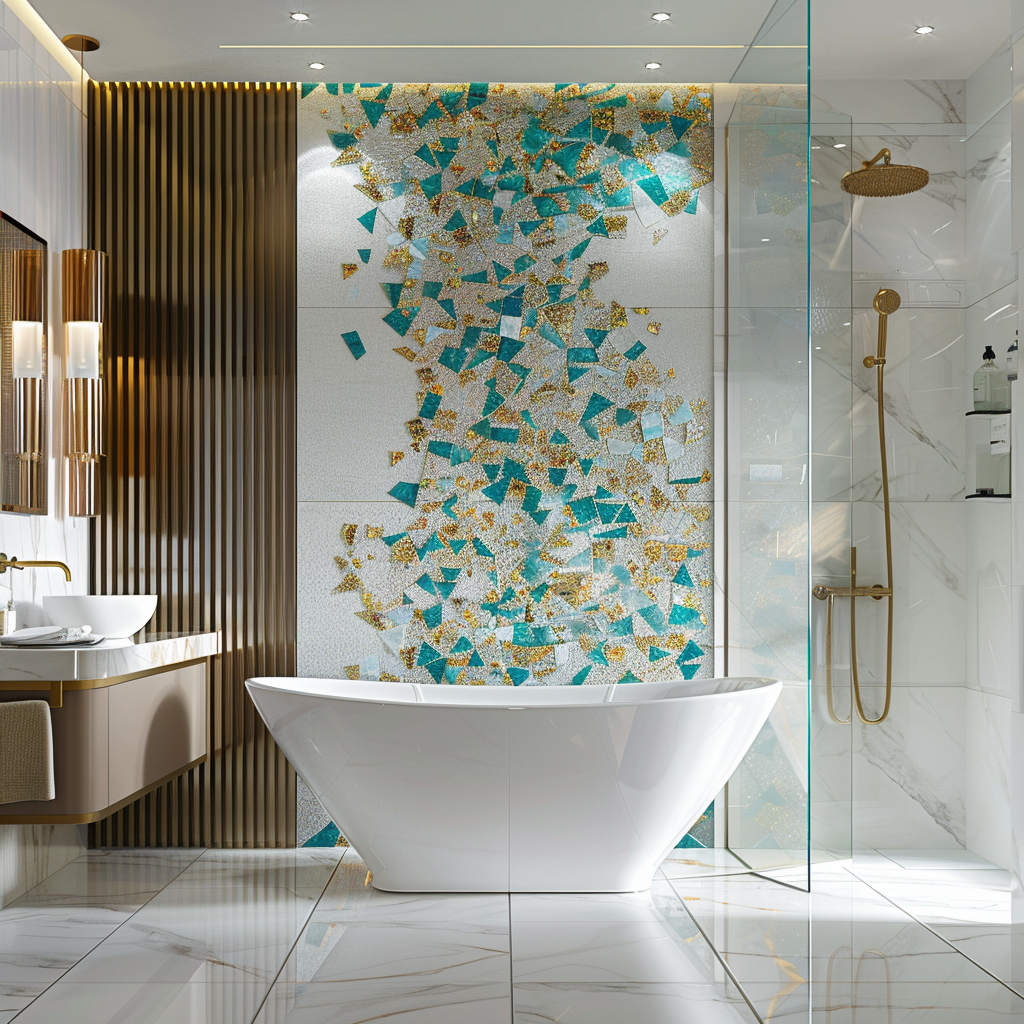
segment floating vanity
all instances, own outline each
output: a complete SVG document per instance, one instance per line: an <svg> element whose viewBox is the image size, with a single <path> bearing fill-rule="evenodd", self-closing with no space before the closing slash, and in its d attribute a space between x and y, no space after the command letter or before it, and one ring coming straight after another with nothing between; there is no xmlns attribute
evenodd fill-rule
<svg viewBox="0 0 1024 1024"><path fill-rule="evenodd" d="M139 797L207 760L208 661L221 652L219 633L145 634L139 642L108 640L90 648L0 649L0 700L46 699L51 707L56 799L0 804L0 824L82 824L101 820Z"/></svg>

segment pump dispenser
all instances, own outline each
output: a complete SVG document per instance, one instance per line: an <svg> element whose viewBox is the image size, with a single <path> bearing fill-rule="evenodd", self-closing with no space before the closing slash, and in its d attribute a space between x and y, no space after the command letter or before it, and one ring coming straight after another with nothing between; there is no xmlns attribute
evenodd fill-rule
<svg viewBox="0 0 1024 1024"><path fill-rule="evenodd" d="M974 410L980 412L1007 412L1010 407L1010 389L1006 371L995 364L996 356L991 346L986 346L983 355L983 365L975 372L973 380Z"/></svg>

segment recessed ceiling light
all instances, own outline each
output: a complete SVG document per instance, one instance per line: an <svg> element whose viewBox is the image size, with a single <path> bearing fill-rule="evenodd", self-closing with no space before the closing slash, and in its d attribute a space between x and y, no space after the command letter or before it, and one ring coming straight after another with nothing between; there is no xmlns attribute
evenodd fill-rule
<svg viewBox="0 0 1024 1024"><path fill-rule="evenodd" d="M666 21L670 19L671 15L667 12L656 12L651 15L652 20L660 22Z"/></svg>
<svg viewBox="0 0 1024 1024"><path fill-rule="evenodd" d="M918 26L915 30L915 34L921 35L925 35L930 34L934 31L934 27L927 25Z"/></svg>
<svg viewBox="0 0 1024 1024"><path fill-rule="evenodd" d="M768 242L771 240L768 238L762 238L761 241L764 242Z"/></svg>
<svg viewBox="0 0 1024 1024"><path fill-rule="evenodd" d="M839 143L834 144L833 148L839 149L846 148L846 144L841 142Z"/></svg>
<svg viewBox="0 0 1024 1024"><path fill-rule="evenodd" d="M293 12L289 15L291 19L298 22L309 20L309 15L305 13L301 12Z"/></svg>
<svg viewBox="0 0 1024 1024"><path fill-rule="evenodd" d="M810 148L813 150L818 150L821 148L820 145L812 145Z"/></svg>
<svg viewBox="0 0 1024 1024"><path fill-rule="evenodd" d="M645 64L645 68L649 70L655 70L661 68L661 63L652 61Z"/></svg>
<svg viewBox="0 0 1024 1024"><path fill-rule="evenodd" d="M323 70L325 66L322 62L315 61L310 63L309 63L308 67L313 70Z"/></svg>

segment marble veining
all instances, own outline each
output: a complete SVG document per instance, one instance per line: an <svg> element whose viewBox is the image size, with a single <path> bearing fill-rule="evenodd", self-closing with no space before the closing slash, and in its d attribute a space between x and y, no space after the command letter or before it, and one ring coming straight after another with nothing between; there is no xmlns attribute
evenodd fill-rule
<svg viewBox="0 0 1024 1024"><path fill-rule="evenodd" d="M889 781L888 791L898 790L904 798L900 805L886 799L894 817L904 815L903 822L887 819L875 826L871 834L880 837L888 828L893 839L916 826L906 818L909 812L924 815L916 828L928 828L922 835L931 836L936 829L947 834L956 845L963 846L966 838L966 814L962 780L964 767L964 737L952 731L963 728L962 695L960 688L950 697L943 688L901 687L894 698L896 711L879 726L861 727L857 753L864 766L856 766L862 780L860 787L855 781L855 800L866 798L877 784L868 781L864 774L872 769ZM866 822L860 836L863 842L869 827ZM949 708L950 699L957 706Z"/></svg>

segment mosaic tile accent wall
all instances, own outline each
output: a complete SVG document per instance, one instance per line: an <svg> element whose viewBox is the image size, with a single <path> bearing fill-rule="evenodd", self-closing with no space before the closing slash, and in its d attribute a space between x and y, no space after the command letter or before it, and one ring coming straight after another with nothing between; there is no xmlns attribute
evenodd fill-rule
<svg viewBox="0 0 1024 1024"><path fill-rule="evenodd" d="M712 96L707 86L304 84L299 105L299 673L453 684L526 685L624 683L712 674L712 345L713 339Z"/></svg>

